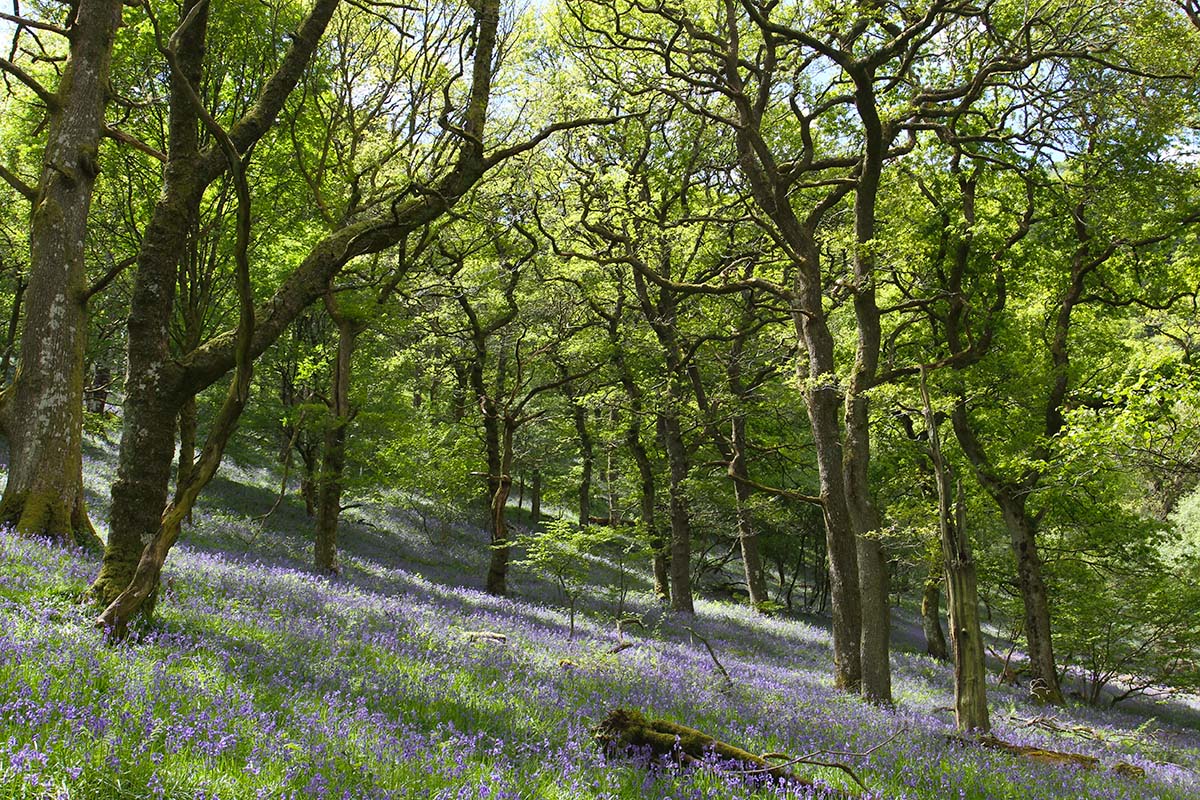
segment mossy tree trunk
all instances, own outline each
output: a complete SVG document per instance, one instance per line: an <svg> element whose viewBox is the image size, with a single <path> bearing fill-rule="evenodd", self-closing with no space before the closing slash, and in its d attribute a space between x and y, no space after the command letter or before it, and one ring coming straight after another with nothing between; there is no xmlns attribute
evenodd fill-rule
<svg viewBox="0 0 1200 800"><path fill-rule="evenodd" d="M113 44L121 19L122 3L114 0L80 0L70 27L70 48L57 92L41 96L51 113L39 184L32 196L29 281L24 295L26 313L17 374L4 395L2 422L10 444L10 472L0 506L0 522L11 524L23 534L48 536L59 541L98 547L100 542L87 516L82 487L82 426L86 331L87 277L84 248L91 200L98 171L98 148L102 137Z"/></svg>
<svg viewBox="0 0 1200 800"><path fill-rule="evenodd" d="M199 83L208 25L208 5L202 4L176 46L177 70L171 70L168 131L169 145L162 192L145 229L139 250L127 328L127 373L116 481L111 486L110 533L99 574L91 587L93 596L107 607L130 585L143 551L160 526L167 503L177 421L188 396L172 392L180 371L178 360L172 358L170 334L180 257L185 251L206 183L201 173L198 116L188 97L186 83ZM187 15L198 3L186 2L181 11Z"/></svg>

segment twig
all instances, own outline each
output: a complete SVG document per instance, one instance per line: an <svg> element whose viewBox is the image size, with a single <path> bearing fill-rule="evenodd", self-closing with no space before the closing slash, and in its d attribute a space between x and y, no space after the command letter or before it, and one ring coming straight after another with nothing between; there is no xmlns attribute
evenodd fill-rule
<svg viewBox="0 0 1200 800"><path fill-rule="evenodd" d="M867 792L868 788L849 765L833 762L828 762L816 760L817 756L838 756L860 758L868 756L895 740L902 734L906 732L908 728L904 727L896 731L893 735L865 751L857 752L828 750L824 749L811 752L788 760L770 767L747 770L738 773L747 775L765 773L802 763L831 768L836 768L846 772L857 785ZM776 753L767 753L759 756L765 760L771 760L788 757L784 754Z"/></svg>
<svg viewBox="0 0 1200 800"><path fill-rule="evenodd" d="M706 638L697 633L693 628L689 627L684 627L691 635L700 640L708 652L713 662L725 680L727 689L731 691L735 685L729 674L720 662L714 650Z"/></svg>
<svg viewBox="0 0 1200 800"><path fill-rule="evenodd" d="M300 415L295 425L285 453L280 490L274 503L266 513L254 520L264 527L267 520L279 507L286 494L292 460L293 449L301 432L306 414L308 409L306 407L301 409Z"/></svg>
<svg viewBox="0 0 1200 800"><path fill-rule="evenodd" d="M646 626L640 617L631 616L617 619L616 626L618 642L624 642L623 631L623 625L636 625L645 630Z"/></svg>

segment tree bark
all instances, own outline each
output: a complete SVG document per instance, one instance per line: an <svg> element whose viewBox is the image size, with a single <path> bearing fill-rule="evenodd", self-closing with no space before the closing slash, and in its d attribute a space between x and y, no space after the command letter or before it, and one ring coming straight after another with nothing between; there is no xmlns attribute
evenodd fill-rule
<svg viewBox="0 0 1200 800"><path fill-rule="evenodd" d="M506 514L507 501L511 488L511 466L513 455L513 437L515 426L510 420L493 417L493 425L496 429L494 439L490 440L488 457L489 471L488 481L490 497L491 556L487 578L486 589L488 593L503 596L507 591L506 577L510 550Z"/></svg>
<svg viewBox="0 0 1200 800"><path fill-rule="evenodd" d="M817 458L818 476L826 534L826 550L828 565L828 590L832 605L832 624L835 686L845 691L858 692L862 687L861 636L863 621L857 546L849 516L842 471L843 463L838 415L840 403L834 368L833 341L822 306L819 290L810 285L802 289L803 294L813 293L817 296L800 302L800 309L793 314L800 340L808 357L808 363L799 369ZM816 259L815 244L810 258Z"/></svg>
<svg viewBox="0 0 1200 800"><path fill-rule="evenodd" d="M111 0L79 0L70 30L70 49L58 89L54 96L40 181L31 214L29 282L25 295L26 315L17 374L4 396L3 421L10 447L10 472L0 505L0 522L11 524L22 534L48 536L58 541L98 548L101 544L87 516L82 486L82 432L87 296L85 254L88 215L98 169L98 149L103 133L113 42L121 20L122 3Z"/></svg>
<svg viewBox="0 0 1200 800"><path fill-rule="evenodd" d="M198 425L198 415L197 402L195 396L191 396L184 401L179 412L179 451L176 474L176 481L177 491L188 483L191 478L195 466ZM192 523L192 518L189 513L188 522Z"/></svg>

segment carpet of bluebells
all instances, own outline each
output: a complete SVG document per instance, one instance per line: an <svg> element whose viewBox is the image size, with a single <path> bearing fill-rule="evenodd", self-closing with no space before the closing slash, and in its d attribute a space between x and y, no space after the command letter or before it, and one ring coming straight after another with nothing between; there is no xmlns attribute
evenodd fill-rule
<svg viewBox="0 0 1200 800"><path fill-rule="evenodd" d="M1200 796L1200 714L1177 701L1158 715L1073 708L1053 711L1063 724L1087 726L1098 738L1056 734L1020 722L1045 711L1028 705L1020 690L996 687L990 696L998 734L1006 740L1098 756L1104 768L1094 771L1049 766L953 743L949 668L913 652L895 654L896 709L874 708L831 688L828 631L818 623L760 616L728 603L699 602L697 620L684 623L664 614L645 593L626 597L626 609L642 614L648 626L623 632L635 645L614 655L613 609L605 602L592 603L569 640L566 611L545 586L516 574L517 599L496 599L473 588L486 555L483 533L464 525L450 534L422 532L394 506L344 527L345 570L336 580L319 577L302 567L307 538L302 515L293 509L264 527L248 510L271 506L248 475L233 474L197 516L168 565L155 620L122 645L107 645L89 623L94 612L74 602L97 569L96 557L0 532L0 798L671 798L675 800L822 796L808 790L749 783L717 765L685 769L605 761L590 730L613 707L628 706L697 728L756 752L866 751L884 743L867 756L825 756L852 765L874 798L1113 798L1195 798ZM687 623L710 642L735 684L730 690L702 644L682 629ZM853 787L838 770L804 767L803 774L843 790ZM1109 768L1122 761L1145 769L1141 781L1117 775ZM469 637L472 630L503 633L507 642ZM90 478L103 479L103 466L90 465Z"/></svg>

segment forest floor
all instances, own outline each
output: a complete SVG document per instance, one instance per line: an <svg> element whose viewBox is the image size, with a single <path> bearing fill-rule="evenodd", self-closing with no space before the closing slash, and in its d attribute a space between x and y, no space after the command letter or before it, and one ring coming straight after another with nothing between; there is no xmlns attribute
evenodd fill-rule
<svg viewBox="0 0 1200 800"><path fill-rule="evenodd" d="M0 533L0 798L652 798L695 799L816 796L802 790L753 784L721 767L643 769L634 763L605 761L591 728L619 705L693 727L755 752L874 751L865 756L823 755L851 766L869 789L864 798L1178 798L1200 797L1200 714L1182 699L1115 710L1033 707L1019 688L989 686L995 733L1006 741L1096 756L1096 769L1056 766L952 742L951 669L902 646L894 655L895 709L878 709L832 689L829 632L819 621L759 616L735 604L700 600L696 619L686 623L663 613L641 584L632 584L623 606L647 624L622 633L634 645L615 654L614 595L596 589L569 638L567 610L548 585L514 568L514 598L500 599L479 592L487 551L484 531L457 523L446 527L391 503L354 508L341 532L343 575L331 580L309 571L310 524L292 495L263 523L259 519L276 501L277 475L231 465L213 485L168 563L154 621L126 643L108 646L90 623L95 612L74 602L97 569L98 557ZM85 469L94 518L102 522L113 468L108 447L89 447ZM847 792L855 787L836 769L800 765L797 772ZM704 645L683 628L687 624L708 640L731 680L726 682ZM1046 714L1073 734L1027 724ZM1139 767L1146 777L1132 779L1112 770L1118 763ZM470 636L481 631L503 634L505 641Z"/></svg>

